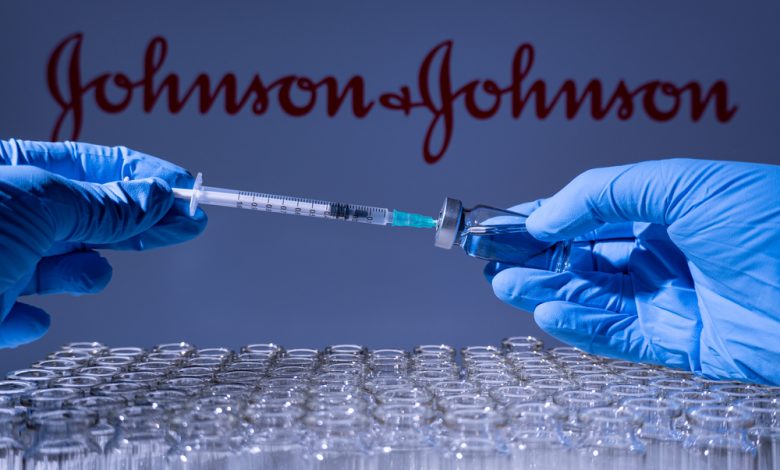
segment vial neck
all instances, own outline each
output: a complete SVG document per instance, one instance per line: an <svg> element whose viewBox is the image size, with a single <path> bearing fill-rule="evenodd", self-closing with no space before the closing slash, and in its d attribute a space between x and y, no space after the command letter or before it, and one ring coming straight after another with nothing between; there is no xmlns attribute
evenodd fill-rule
<svg viewBox="0 0 780 470"><path fill-rule="evenodd" d="M560 431L560 426L553 417L538 417L530 418L526 417L515 426L516 430L529 431L537 431L541 433L549 432L554 433Z"/></svg>
<svg viewBox="0 0 780 470"><path fill-rule="evenodd" d="M612 438L626 439L630 440L634 438L636 430L632 423L621 420L610 420L598 421L598 420L587 426L588 434L591 438L604 437L608 436Z"/></svg>
<svg viewBox="0 0 780 470"><path fill-rule="evenodd" d="M723 422L709 422L705 423L690 423L691 435L721 435L725 437L740 438L746 435L747 429L742 427L730 425L729 423Z"/></svg>
<svg viewBox="0 0 780 470"><path fill-rule="evenodd" d="M359 434L360 430L354 421L350 421L346 422L342 421L331 421L329 422L325 422L320 426L315 429L315 433L322 437L352 437Z"/></svg>
<svg viewBox="0 0 780 470"><path fill-rule="evenodd" d="M673 439L679 439L678 432L675 427L675 416L665 415L660 413L655 415L647 417L646 418L639 432L643 437L648 438Z"/></svg>
<svg viewBox="0 0 780 470"><path fill-rule="evenodd" d="M478 437L489 438L497 434L498 428L491 424L478 422L470 422L468 423L459 423L453 426L449 426L452 433L461 435L462 436Z"/></svg>
<svg viewBox="0 0 780 470"><path fill-rule="evenodd" d="M70 438L85 434L88 430L88 426L84 423L70 423L62 421L49 421L38 424L37 435L38 440L53 439Z"/></svg>
<svg viewBox="0 0 780 470"><path fill-rule="evenodd" d="M425 429L420 422L410 422L407 420L402 420L398 422L386 422L380 427L382 436L386 437L395 436L403 436L408 439L413 439L425 437Z"/></svg>
<svg viewBox="0 0 780 470"><path fill-rule="evenodd" d="M14 436L16 433L16 431L21 423L21 421L7 420L0 420L0 438L5 438Z"/></svg>
<svg viewBox="0 0 780 470"><path fill-rule="evenodd" d="M163 438L165 434L165 431L161 423L156 420L151 418L145 419L137 419L127 419L119 423L118 431L124 438L131 439L140 439Z"/></svg>

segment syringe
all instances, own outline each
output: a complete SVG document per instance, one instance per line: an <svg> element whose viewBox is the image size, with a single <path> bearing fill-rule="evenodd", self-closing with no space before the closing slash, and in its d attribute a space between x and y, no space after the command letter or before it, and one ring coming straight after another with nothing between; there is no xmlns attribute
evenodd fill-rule
<svg viewBox="0 0 780 470"><path fill-rule="evenodd" d="M189 215L194 215L199 204L239 208L281 214L323 218L373 224L422 228L436 228L437 219L422 215L372 206L338 203L314 199L286 196L213 187L203 185L202 173L197 173L193 189L173 188L175 197L190 200Z"/></svg>
<svg viewBox="0 0 780 470"><path fill-rule="evenodd" d="M379 225L424 228L435 228L435 246L446 249L458 245L470 256L512 265L559 271L568 270L572 242L545 243L528 234L525 225L526 215L482 205L469 209L463 208L461 201L447 197L438 218L372 206L337 203L327 201L205 186L202 183L202 174L198 172L192 189L174 188L173 192L176 198L189 200L189 213L194 216L199 204L203 204L247 209L264 212L358 222Z"/></svg>

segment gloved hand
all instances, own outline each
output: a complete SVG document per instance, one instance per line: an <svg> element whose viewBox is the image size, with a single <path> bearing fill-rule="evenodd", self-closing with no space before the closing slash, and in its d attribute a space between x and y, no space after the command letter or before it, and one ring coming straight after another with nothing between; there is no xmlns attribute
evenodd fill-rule
<svg viewBox="0 0 780 470"><path fill-rule="evenodd" d="M543 330L567 343L596 354L686 369L707 376L780 385L780 166L681 159L649 162L586 171L550 199L514 208L519 211L533 211L527 221L528 233L545 242L573 240L571 271L560 273L491 263L485 271L497 296L507 303L534 312L535 320Z"/></svg>
<svg viewBox="0 0 780 470"><path fill-rule="evenodd" d="M59 293L82 294L99 292L109 282L112 272L111 265L94 250L102 248L140 250L158 247L191 239L205 229L206 217L202 211L189 218L187 202L174 200L170 187L192 187L193 179L184 169L159 159L121 147L110 148L80 143L48 143L11 140L0 142L0 347L14 347L34 340L45 334L50 322L48 314L38 308L16 301L19 295Z"/></svg>

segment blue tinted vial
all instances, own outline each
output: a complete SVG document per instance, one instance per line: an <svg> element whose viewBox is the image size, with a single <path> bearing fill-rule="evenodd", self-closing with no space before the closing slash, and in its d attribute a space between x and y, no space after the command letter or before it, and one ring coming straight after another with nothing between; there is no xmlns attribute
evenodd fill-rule
<svg viewBox="0 0 780 470"><path fill-rule="evenodd" d="M466 210L458 199L446 198L437 222L435 240L435 245L441 248L449 249L456 245L461 247L468 255L485 260L514 265L560 272L568 269L571 247L571 242L566 241L553 243L544 242L536 239L527 232L525 223L528 215L482 205Z"/></svg>

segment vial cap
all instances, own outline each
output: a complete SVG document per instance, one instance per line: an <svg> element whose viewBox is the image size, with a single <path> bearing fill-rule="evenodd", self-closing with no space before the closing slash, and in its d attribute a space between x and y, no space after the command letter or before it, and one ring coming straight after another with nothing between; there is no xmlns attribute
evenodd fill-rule
<svg viewBox="0 0 780 470"><path fill-rule="evenodd" d="M435 246L445 249L451 249L456 240L463 213L463 209L462 202L453 198L446 198L442 207L436 228L435 241Z"/></svg>

